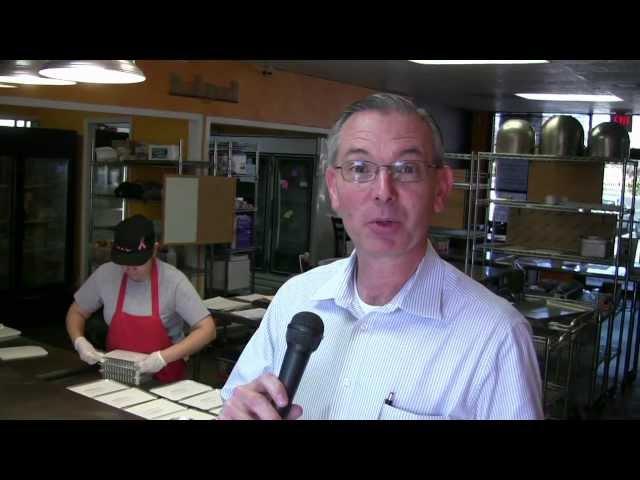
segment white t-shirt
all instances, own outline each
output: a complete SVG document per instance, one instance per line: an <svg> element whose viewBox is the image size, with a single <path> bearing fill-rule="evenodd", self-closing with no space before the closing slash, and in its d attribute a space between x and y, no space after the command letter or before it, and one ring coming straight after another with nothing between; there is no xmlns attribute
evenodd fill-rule
<svg viewBox="0 0 640 480"><path fill-rule="evenodd" d="M360 296L357 288L355 288L356 297L358 304L364 315L366 315L374 311L382 309L384 306L375 305L371 305L366 303L362 300Z"/></svg>
<svg viewBox="0 0 640 480"><path fill-rule="evenodd" d="M210 314L194 287L183 273L171 265L156 259L158 268L159 302L160 315L170 337L175 344L184 337L183 326L185 322L191 327ZM94 272L74 295L75 300L82 310L91 314L104 305L104 320L109 325L115 312L122 277L125 268L110 261L102 265ZM123 308L126 313L133 315L152 315L151 292L151 278L145 281L138 282L129 278L127 282L127 290Z"/></svg>

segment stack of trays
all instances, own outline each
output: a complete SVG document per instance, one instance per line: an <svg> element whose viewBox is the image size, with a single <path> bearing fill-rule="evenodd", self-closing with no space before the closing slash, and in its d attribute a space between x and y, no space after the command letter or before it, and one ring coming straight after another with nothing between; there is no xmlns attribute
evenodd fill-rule
<svg viewBox="0 0 640 480"><path fill-rule="evenodd" d="M152 376L148 374L141 374L135 367L136 362L143 360L147 355L142 353L120 350L114 350L105 354L102 364L101 373L103 378L132 385L139 385L149 380Z"/></svg>

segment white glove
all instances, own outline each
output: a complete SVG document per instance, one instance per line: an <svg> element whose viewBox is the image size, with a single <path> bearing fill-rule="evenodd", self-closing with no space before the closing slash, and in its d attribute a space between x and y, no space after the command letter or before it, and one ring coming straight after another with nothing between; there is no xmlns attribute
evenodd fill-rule
<svg viewBox="0 0 640 480"><path fill-rule="evenodd" d="M74 349L78 352L81 359L90 365L92 365L103 360L104 353L96 351L93 346L85 337L81 336L76 338L74 342Z"/></svg>
<svg viewBox="0 0 640 480"><path fill-rule="evenodd" d="M167 364L162 356L158 350L148 355L142 360L136 363L136 368L142 373L155 373L159 371L164 368Z"/></svg>

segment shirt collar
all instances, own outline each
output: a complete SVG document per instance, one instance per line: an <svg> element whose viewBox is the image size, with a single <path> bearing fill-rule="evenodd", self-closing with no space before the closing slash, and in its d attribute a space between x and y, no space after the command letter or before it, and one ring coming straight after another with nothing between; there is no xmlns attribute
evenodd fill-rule
<svg viewBox="0 0 640 480"><path fill-rule="evenodd" d="M442 320L442 301L445 271L444 262L429 242L425 255L414 273L390 303L395 303L398 308L417 316L438 320Z"/></svg>
<svg viewBox="0 0 640 480"><path fill-rule="evenodd" d="M311 300L333 300L339 306L345 308L349 308L354 298L353 283L354 274L357 264L357 260L356 251L354 250L348 259L337 261L331 264L334 269L334 274L330 276L326 282L312 295Z"/></svg>
<svg viewBox="0 0 640 480"><path fill-rule="evenodd" d="M394 297L381 311L385 313L400 309L417 316L439 320L443 319L442 310L442 295L445 271L444 264L429 241L426 253L414 273ZM338 306L351 310L355 297L355 271L357 267L357 258L355 250L349 258L335 263L335 273L312 295L311 300L333 300Z"/></svg>

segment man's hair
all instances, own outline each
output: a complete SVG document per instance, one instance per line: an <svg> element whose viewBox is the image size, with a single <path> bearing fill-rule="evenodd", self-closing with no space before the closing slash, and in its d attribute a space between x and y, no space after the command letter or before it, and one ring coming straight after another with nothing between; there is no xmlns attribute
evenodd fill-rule
<svg viewBox="0 0 640 480"><path fill-rule="evenodd" d="M343 112L331 130L327 142L327 147L328 165L335 165L336 163L341 133L344 125L351 116L357 113L368 111L375 111L383 113L399 113L408 115L415 114L419 116L429 128L432 134L432 141L434 157L433 164L439 166L443 165L444 159L444 153L442 135L438 125L430 114L422 108L418 108L413 102L399 95L387 93L377 93L355 102L348 106Z"/></svg>

